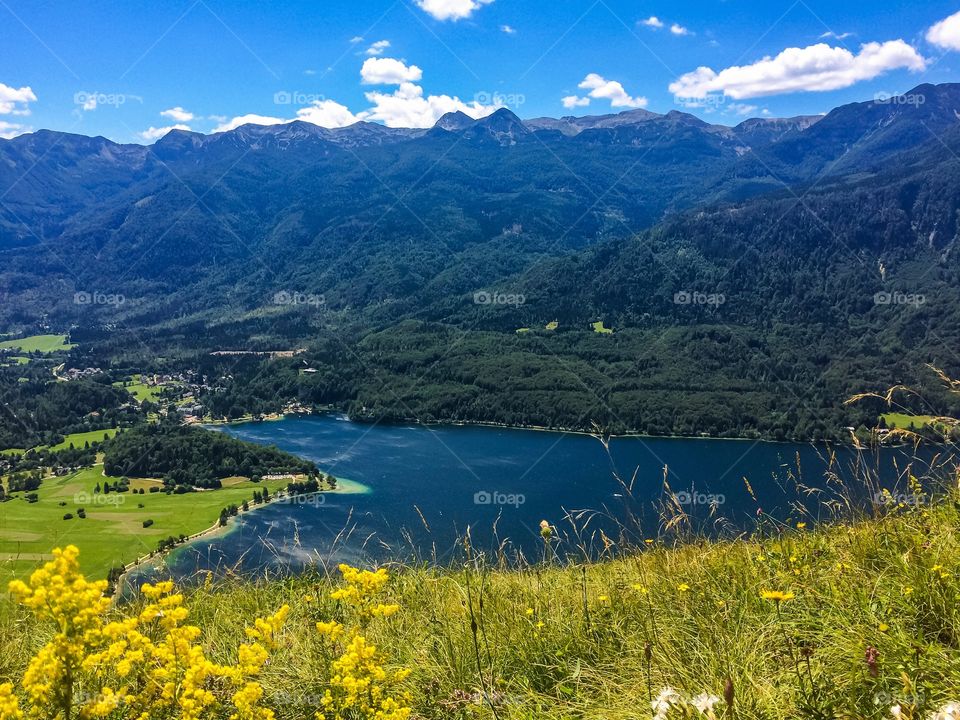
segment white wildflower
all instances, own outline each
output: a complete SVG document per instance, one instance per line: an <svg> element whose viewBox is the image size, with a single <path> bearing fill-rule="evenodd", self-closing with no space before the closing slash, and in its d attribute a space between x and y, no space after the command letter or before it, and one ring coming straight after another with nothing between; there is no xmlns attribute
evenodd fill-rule
<svg viewBox="0 0 960 720"><path fill-rule="evenodd" d="M692 699L693 706L701 713L710 717L715 717L714 712L714 706L720 702L720 697L703 692Z"/></svg>
<svg viewBox="0 0 960 720"><path fill-rule="evenodd" d="M949 702L930 716L930 720L960 720L960 702Z"/></svg>
<svg viewBox="0 0 960 720"><path fill-rule="evenodd" d="M656 699L651 702L651 707L654 712L654 720L666 720L669 711L681 703L682 699L678 692L669 686L661 689Z"/></svg>

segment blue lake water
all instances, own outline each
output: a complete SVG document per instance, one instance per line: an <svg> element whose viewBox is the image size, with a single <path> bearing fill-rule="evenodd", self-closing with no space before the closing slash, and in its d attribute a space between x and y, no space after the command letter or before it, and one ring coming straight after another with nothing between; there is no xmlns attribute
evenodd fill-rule
<svg viewBox="0 0 960 720"><path fill-rule="evenodd" d="M695 532L730 536L755 530L759 521L771 530L777 523L816 522L832 516L825 503L850 491L863 506L881 485L898 493L908 493L898 476L914 454L912 449L888 449L859 455L851 449L811 445L698 439L616 438L609 442L609 454L599 439L585 435L482 427L435 427L358 424L331 414L217 428L246 441L272 445L316 462L324 471L365 485L367 494L326 494L300 502L278 502L239 517L229 533L195 542L171 555L168 569L181 578L203 569L297 569L308 563L365 562L395 559L442 563L463 557L466 532L474 551L508 560L539 558L544 551L539 524L546 519L555 529L560 554L602 551L606 538L637 543L677 531L665 528L663 504L684 508ZM936 452L932 448L918 453L928 463ZM924 461L913 470L918 476L926 472ZM874 478L869 488L861 478Z"/></svg>

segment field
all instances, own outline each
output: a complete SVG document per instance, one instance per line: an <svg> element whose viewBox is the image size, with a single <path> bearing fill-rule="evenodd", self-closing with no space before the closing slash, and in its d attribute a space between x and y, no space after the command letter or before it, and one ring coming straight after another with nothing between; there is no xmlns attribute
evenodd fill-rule
<svg viewBox="0 0 960 720"><path fill-rule="evenodd" d="M748 540L719 544L693 538L651 544L624 557L563 567L547 561L520 569L490 568L480 558L445 570L395 566L381 601L400 606L396 615L363 623L362 637L377 648L376 663L412 671L403 682L413 713L382 717L433 720L633 720L637 718L751 720L782 718L846 718L864 720L955 718L934 713L960 697L960 498L956 491L936 506L929 499L861 522L809 530L804 527L772 527ZM312 718L332 680L331 660L346 652L349 638L322 638L315 627L317 621L351 622L356 613L329 595L342 582L333 568L286 580L222 578L187 590L192 622L204 633L200 644L215 662L235 662L236 644L247 640L244 628L286 604L291 608L271 659L259 676L266 702L281 720ZM9 605L0 607L0 682L18 682L29 658L50 636L51 630ZM103 560L80 555L83 566L104 566ZM664 703L662 715L648 710L658 698ZM136 615L140 602L124 610Z"/></svg>
<svg viewBox="0 0 960 720"><path fill-rule="evenodd" d="M110 568L128 563L156 549L158 540L171 536L190 535L204 530L215 524L223 507L251 500L255 489L267 487L272 493L286 485L286 481L273 481L255 484L245 480L224 481L224 489L180 495L167 495L163 493L93 495L96 483L103 483L102 466L96 466L62 478L47 478L40 487L38 503L30 504L20 497L0 505L0 582L27 574L57 546L72 543L83 551L87 571L91 576L104 577ZM146 487L159 482L133 481L131 487ZM86 509L87 519L76 518L78 507ZM142 528L143 520L154 520L152 527ZM65 513L73 513L74 519L62 520Z"/></svg>
<svg viewBox="0 0 960 720"><path fill-rule="evenodd" d="M71 434L64 436L64 440L56 445L51 446L47 449L56 451L68 449L72 444L74 448L83 448L86 443L102 442L105 436L110 439L117 434L118 430L112 428Z"/></svg>
<svg viewBox="0 0 960 720"><path fill-rule="evenodd" d="M117 382L113 385L125 389L139 402L149 401L154 402L159 398L164 389L163 385L149 385L142 381L141 376L134 376L132 380L125 382Z"/></svg>
<svg viewBox="0 0 960 720"><path fill-rule="evenodd" d="M0 342L0 349L15 349L24 352L38 352L46 354L61 351L68 351L76 346L67 343L67 335L38 335L17 339Z"/></svg>
<svg viewBox="0 0 960 720"><path fill-rule="evenodd" d="M899 413L887 413L882 416L888 428L908 429L912 426L916 429L932 424L937 416L927 415L910 415Z"/></svg>
<svg viewBox="0 0 960 720"><path fill-rule="evenodd" d="M606 328L603 321L599 321L592 323L591 327L595 333L602 334L613 334L614 330L610 328Z"/></svg>
<svg viewBox="0 0 960 720"><path fill-rule="evenodd" d="M69 449L72 444L74 448L82 449L87 442L91 443L104 441L104 436L111 438L117 434L118 430L113 428L77 433L65 435L63 441L53 446L40 446L33 449L40 450L50 450L57 451ZM0 455L5 455L22 454L26 451L22 449L7 449L5 450L0 450Z"/></svg>

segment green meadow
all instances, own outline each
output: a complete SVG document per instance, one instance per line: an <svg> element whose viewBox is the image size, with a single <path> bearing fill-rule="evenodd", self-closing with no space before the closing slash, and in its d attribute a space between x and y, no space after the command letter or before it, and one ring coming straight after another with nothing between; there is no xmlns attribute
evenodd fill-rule
<svg viewBox="0 0 960 720"><path fill-rule="evenodd" d="M148 492L151 486L159 487L161 482L153 480L132 480L131 489L145 488L145 494L124 493L94 494L95 485L110 479L103 476L102 466L98 465L61 478L46 478L40 486L37 503L28 503L20 492L13 500L0 504L0 581L24 576L47 558L52 548L72 543L83 551L85 570L92 576L105 577L110 568L130 563L156 549L158 541L171 536L192 535L212 527L217 521L222 508L252 500L254 491L266 487L272 494L286 486L286 480L265 481L257 485L241 477L225 480L223 489L178 495ZM86 510L86 519L76 517L79 508ZM142 527L145 520L154 521L149 528ZM68 512L75 517L68 520L63 519Z"/></svg>
<svg viewBox="0 0 960 720"><path fill-rule="evenodd" d="M68 351L76 346L68 343L66 335L36 335L23 338L0 342L0 350L7 349L13 349L28 353L35 352L46 354L62 351Z"/></svg>
<svg viewBox="0 0 960 720"><path fill-rule="evenodd" d="M135 375L131 380L122 382L113 383L114 386L122 388L126 390L139 402L149 401L156 402L166 387L162 385L149 385L143 381L141 375Z"/></svg>
<svg viewBox="0 0 960 720"><path fill-rule="evenodd" d="M881 416L889 429L910 429L911 427L918 429L933 424L937 416L929 415L911 415L900 413L888 413Z"/></svg>

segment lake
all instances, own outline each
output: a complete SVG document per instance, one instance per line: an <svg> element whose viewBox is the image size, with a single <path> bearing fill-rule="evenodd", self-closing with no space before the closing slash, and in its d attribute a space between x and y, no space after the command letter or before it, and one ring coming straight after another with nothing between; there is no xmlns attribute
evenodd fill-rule
<svg viewBox="0 0 960 720"><path fill-rule="evenodd" d="M545 550L539 527L544 519L554 528L558 555L599 554L609 540L639 543L687 528L711 536L731 536L756 530L759 522L771 532L778 524L814 523L833 516L825 501L845 495L840 483L853 487L854 502L865 508L880 484L909 501L895 465L906 467L913 450L890 448L859 455L851 449L799 444L672 438L625 437L611 439L608 450L597 437L570 433L478 427L359 424L336 414L225 426L215 428L246 441L271 445L316 462L324 471L353 482L344 484L354 492L312 496L259 508L238 518L228 533L199 540L176 551L167 562L174 575L184 578L200 570L234 567L247 571L299 569L307 564L399 560L445 563L464 557L464 536L469 533L471 550L509 561L540 558ZM664 506L684 509L690 523L665 529ZM914 472L920 476L936 451L929 448L919 453L923 461ZM870 488L854 477L874 478ZM836 477L824 476L829 466Z"/></svg>

